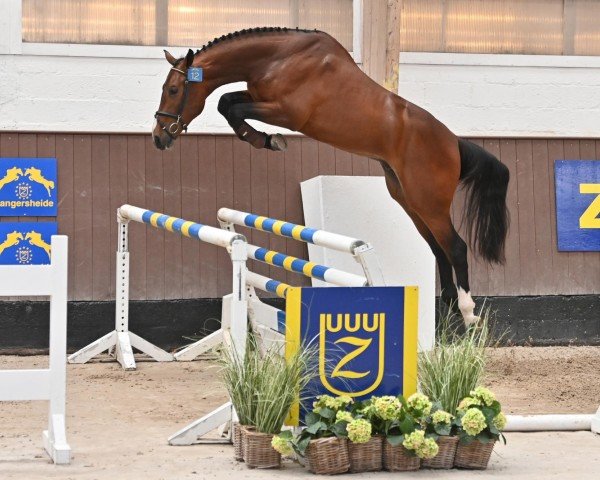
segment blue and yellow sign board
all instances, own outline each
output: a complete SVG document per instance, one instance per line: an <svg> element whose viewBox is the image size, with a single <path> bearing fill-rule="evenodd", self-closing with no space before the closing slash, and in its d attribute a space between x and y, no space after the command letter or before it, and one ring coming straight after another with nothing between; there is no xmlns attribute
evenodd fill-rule
<svg viewBox="0 0 600 480"><path fill-rule="evenodd" d="M587 160L583 161L565 160L556 160L555 165L556 202L558 251L600 251L600 160Z"/></svg>
<svg viewBox="0 0 600 480"><path fill-rule="evenodd" d="M302 345L318 350L318 373L300 395L303 405L310 407L315 397L322 394L337 395L349 395L357 400L369 398L374 395L410 395L416 391L417 381L417 321L418 287L337 287L333 288L288 288L286 307L286 355L291 355ZM287 423L297 425L301 415L299 403L292 410Z"/></svg>
<svg viewBox="0 0 600 480"><path fill-rule="evenodd" d="M57 222L35 222L25 223L11 222L9 223L0 223L0 264L5 265L33 265L50 264L51 254L51 236L57 234Z"/></svg>
<svg viewBox="0 0 600 480"><path fill-rule="evenodd" d="M0 158L0 216L56 216L58 204L57 197L57 163L55 158Z"/></svg>

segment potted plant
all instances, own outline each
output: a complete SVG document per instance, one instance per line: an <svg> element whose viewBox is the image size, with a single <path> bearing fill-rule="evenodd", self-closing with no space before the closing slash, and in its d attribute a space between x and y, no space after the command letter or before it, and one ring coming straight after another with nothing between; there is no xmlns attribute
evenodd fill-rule
<svg viewBox="0 0 600 480"><path fill-rule="evenodd" d="M300 349L293 355L286 359L281 356L278 348L272 348L263 353L256 346L254 341L249 341L243 360L233 348L227 350L222 357L223 371L222 377L240 421L243 426L237 442L234 430L234 451L237 459L240 454L249 468L279 468L281 461L281 454L272 447L272 437L280 431L291 406L311 377L308 361L309 356L306 350Z"/></svg>
<svg viewBox="0 0 600 480"><path fill-rule="evenodd" d="M454 459L459 440L455 433L456 427L454 424L454 416L436 406L430 416L427 417L425 430L427 435L436 440L439 449L438 453L435 457L428 459L423 459L421 466L424 468L441 469L449 469L453 467L454 463Z"/></svg>
<svg viewBox="0 0 600 480"><path fill-rule="evenodd" d="M386 440L384 444L384 450L383 461L385 469L391 471L408 471L420 469L420 458L431 458L437 454L438 448L434 439L426 437L423 427L425 423L425 417L431 412L432 404L424 394L417 393L412 395L406 401L401 395L396 399L397 403L392 399L395 397L382 397L384 405L378 408L387 417L393 416L392 420L386 420Z"/></svg>
<svg viewBox="0 0 600 480"><path fill-rule="evenodd" d="M364 404L358 403L353 406L352 412L343 411L337 412L336 419L348 422L346 426L348 441L348 447L350 463L350 472L355 473L375 471L380 471L382 468L382 457L383 439L382 432L377 430L377 426L372 424L372 420L369 409Z"/></svg>
<svg viewBox="0 0 600 480"><path fill-rule="evenodd" d="M506 424L506 419L501 410L501 406L494 395L488 388L478 387L471 391L469 397L465 397L460 403L457 409L458 415L457 421L459 441L454 462L455 467L474 469L486 469L495 443L500 438L506 443L502 431Z"/></svg>
<svg viewBox="0 0 600 480"><path fill-rule="evenodd" d="M347 472L351 468L348 454L347 427L349 423L346 409L352 403L352 399L347 396L332 397L328 395L320 395L314 403L312 411L306 414L305 419L306 426L299 435L291 441L294 449L300 456L305 457L308 469L312 472L318 474L335 474ZM289 438L289 434L284 432L278 437Z"/></svg>

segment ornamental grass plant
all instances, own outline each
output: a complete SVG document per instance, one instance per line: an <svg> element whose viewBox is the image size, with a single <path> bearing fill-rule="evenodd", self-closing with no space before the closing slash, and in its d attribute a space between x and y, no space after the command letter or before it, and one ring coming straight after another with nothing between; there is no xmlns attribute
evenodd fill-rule
<svg viewBox="0 0 600 480"><path fill-rule="evenodd" d="M293 403L298 400L300 392L314 375L313 354L310 348L301 348L287 359L280 355L279 348L274 347L263 352L258 348L256 340L252 335L248 335L246 351L243 357L232 347L223 350L220 359L222 378L238 416L240 424L254 427L259 432L269 434L278 434Z"/></svg>
<svg viewBox="0 0 600 480"><path fill-rule="evenodd" d="M490 308L482 309L481 320L461 334L456 324L456 314L449 313L440 319L436 340L432 350L419 352L419 380L420 390L435 403L440 405L441 409L455 416L458 404L464 398L481 382L486 364L486 348L491 346L490 320Z"/></svg>

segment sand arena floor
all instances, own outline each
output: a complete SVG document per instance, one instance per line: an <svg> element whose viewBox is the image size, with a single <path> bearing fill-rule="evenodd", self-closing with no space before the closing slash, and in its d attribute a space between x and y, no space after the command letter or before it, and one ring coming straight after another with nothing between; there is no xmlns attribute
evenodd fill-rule
<svg viewBox="0 0 600 480"><path fill-rule="evenodd" d="M171 479L257 479L311 477L298 463L286 462L282 471L264 471L250 470L233 460L232 447L223 445L167 446L166 438L175 431L223 402L225 394L217 379L217 369L211 361L202 360L189 363L164 363L140 362L136 372L124 372L118 364L101 361L84 365L68 365L67 432L74 455L70 466L53 466L41 448L41 433L46 420L47 402L0 402L0 480L75 479L148 480ZM600 403L600 347L516 348L491 349L487 384L495 390L508 413L593 413ZM600 479L600 436L585 432L553 433L508 434L508 446L496 446L489 469L484 472L450 471L446 472L425 470L414 473L379 473L355 475L351 478L455 478L517 478ZM46 357L10 357L0 357L0 368L41 368L48 362Z"/></svg>

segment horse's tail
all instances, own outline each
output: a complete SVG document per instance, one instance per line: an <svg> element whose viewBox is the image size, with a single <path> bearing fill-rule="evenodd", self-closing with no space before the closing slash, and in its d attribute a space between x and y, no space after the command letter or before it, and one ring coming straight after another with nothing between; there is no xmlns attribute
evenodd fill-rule
<svg viewBox="0 0 600 480"><path fill-rule="evenodd" d="M460 178L466 191L466 199L463 217L466 222L468 230L468 239L474 251L478 252L484 259L490 262L503 263L505 259L504 248L509 225L509 214L506 204L506 198L509 179L509 170L496 157L477 145L463 139L458 139L461 162L461 171Z"/></svg>

